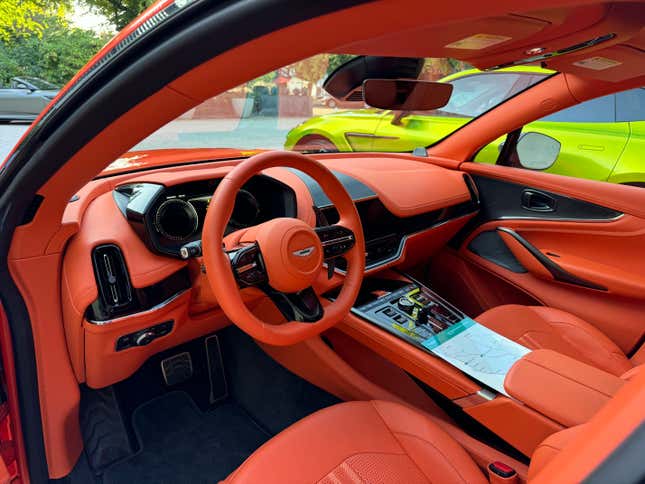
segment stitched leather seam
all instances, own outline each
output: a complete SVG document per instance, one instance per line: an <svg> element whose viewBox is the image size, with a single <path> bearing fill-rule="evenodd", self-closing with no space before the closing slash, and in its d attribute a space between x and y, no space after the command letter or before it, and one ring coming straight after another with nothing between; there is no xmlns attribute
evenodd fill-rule
<svg viewBox="0 0 645 484"><path fill-rule="evenodd" d="M455 472L465 484L467 482L456 467L452 463L441 451L439 448L432 443L422 438L415 435L402 432L396 432L388 425L386 421L383 417L378 408L373 401L369 401L387 428L393 436L403 451L405 452L405 449L398 437L398 435L404 435L418 439L430 446L440 455L444 458L445 462L452 467ZM429 479L429 476L421 469L413 458L406 452L406 455L408 455L417 468L421 471L421 473Z"/></svg>

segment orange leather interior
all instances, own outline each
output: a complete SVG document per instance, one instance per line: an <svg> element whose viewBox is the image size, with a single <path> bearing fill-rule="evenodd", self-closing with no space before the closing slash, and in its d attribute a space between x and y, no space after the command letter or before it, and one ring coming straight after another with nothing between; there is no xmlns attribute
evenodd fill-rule
<svg viewBox="0 0 645 484"><path fill-rule="evenodd" d="M334 328L324 333L325 339L331 346L318 337L309 339L292 347L280 347L261 345L267 353L291 371L342 399L346 401L359 400L383 400L412 406L427 413L430 418L464 448L482 470L491 462L502 461L514 467L523 483L527 480L528 470L526 465L475 439L458 427L402 369L338 330Z"/></svg>
<svg viewBox="0 0 645 484"><path fill-rule="evenodd" d="M541 442L547 437L563 429L564 427L518 401L501 396L483 403L463 408L466 413L491 430L526 456L530 456Z"/></svg>
<svg viewBox="0 0 645 484"><path fill-rule="evenodd" d="M553 308L534 306L505 305L494 308L476 317L477 321L495 331L532 349L550 349L574 359L583 362L612 374L618 376L632 368L632 364L620 349L602 333L583 320L571 314Z"/></svg>
<svg viewBox="0 0 645 484"><path fill-rule="evenodd" d="M375 326L350 313L337 328L385 358L424 382L450 399L458 399L476 393L481 387L454 367L443 360L417 348L403 340L375 327Z"/></svg>
<svg viewBox="0 0 645 484"><path fill-rule="evenodd" d="M352 176L371 188L383 203L391 212L400 217L407 217L470 201L470 195L462 174L457 171L449 171L420 161L400 159L394 167L388 158L374 158L370 156L361 158L355 157L349 163L345 158L335 159L325 159L325 165L329 168ZM430 192L432 196L424 196Z"/></svg>
<svg viewBox="0 0 645 484"><path fill-rule="evenodd" d="M508 394L544 415L567 427L572 427L589 421L618 391L624 385L624 381L618 377L551 350L542 349L531 352L514 364L505 378L504 386Z"/></svg>
<svg viewBox="0 0 645 484"><path fill-rule="evenodd" d="M552 458L542 469L537 469L534 474L530 469L529 474L531 484L545 484L555 482L581 482L631 434L643 423L643 406L645 402L645 373L641 372L636 378L624 386L594 417L590 422L580 427L578 431L570 431L570 436L564 436L569 445L563 445L563 450Z"/></svg>
<svg viewBox="0 0 645 484"><path fill-rule="evenodd" d="M536 449L531 457L531 464L529 468L529 478L532 479L567 446L573 441L584 427L582 424L578 426L572 427L553 434L545 439Z"/></svg>
<svg viewBox="0 0 645 484"><path fill-rule="evenodd" d="M496 278L516 287L542 305L560 309L576 315L602 331L626 354L632 352L645 333L641 317L645 307L642 273L645 269L645 262L640 255L645 238L645 192L635 187L623 186L512 168L464 163L461 168L471 173L522 184L551 191L611 208L624 213L619 219L598 222L588 221L527 220L511 219L488 222L478 227L466 238L459 251L459 256L469 266L478 267L473 277L478 278L477 285L469 287L461 285L466 294L486 292L486 282ZM499 227L509 227L545 254L549 252L553 261L573 274L606 287L608 291L597 291L550 280L540 276L540 267L528 273L515 273L480 257L467 249L469 242L483 231L495 230ZM532 261L517 246L514 252L530 270ZM459 272L471 272L468 267ZM486 299L475 295L475 299Z"/></svg>
<svg viewBox="0 0 645 484"><path fill-rule="evenodd" d="M103 168L156 129L213 95L296 60L361 40L380 36L384 33L463 20L463 9L453 2L433 5L433 16L401 15L401 2L388 0L369 3L290 26L230 50L183 75L167 87L151 95L108 126L97 136L86 143L38 192L44 199L32 222L18 228L13 236L9 258L10 269L28 307L35 344L43 429L50 477L63 477L71 471L81 451L81 439L76 416L79 400L77 378L82 375L80 361L68 355L67 342L75 340L70 346L77 349L82 345L76 336L66 339L63 327L63 312L67 313L75 299L61 304L62 256L66 243L80 228L84 209L103 189L103 180L84 189L84 185ZM537 104L527 109L517 109L528 100L518 95L496 122L469 123L453 141L435 146L433 160L446 165L464 160L480 146L502 134L499 130L515 127L598 92L599 83L568 76L559 76L551 82L544 84L542 99L554 102ZM493 4L465 2L471 18L495 17L517 9L517 3L504 0ZM77 192L87 194L87 201L80 202L76 210L77 218L64 216L70 198ZM562 3L555 0L537 2L532 0L521 7L527 9L545 9ZM408 2L408 11L425 11L428 2L418 0ZM471 382L458 389L444 382L443 386L456 395L467 394ZM636 210L636 203L621 195L614 200L616 205L625 205ZM417 371L432 377L432 370L408 361L406 367L417 367ZM624 342L613 337L621 347L634 340L634 331L630 331ZM624 319L629 326L636 309L633 305ZM640 85L640 79L625 83L624 88Z"/></svg>
<svg viewBox="0 0 645 484"><path fill-rule="evenodd" d="M351 198L339 180L323 165L303 155L286 152L268 152L256 155L241 163L221 181L210 202L219 209L207 211L202 234L204 262L212 289L222 308L229 318L254 338L267 344L282 345L292 344L318 334L339 322L350 310L359 292L365 269L365 241L358 212ZM265 169L281 166L299 169L316 180L337 208L340 218L338 224L350 229L354 235L354 246L344 254L348 265L341 291L334 302L325 306L324 316L315 323L305 325L292 321L279 325L268 325L253 314L244 305L227 256L221 249L224 233L233 209L237 192L252 176ZM284 260L290 258L292 246L283 247L280 253L265 253L264 258L278 257ZM320 271L320 263L313 269L307 268L311 273L311 282ZM303 289L307 286L306 282L299 289Z"/></svg>
<svg viewBox="0 0 645 484"><path fill-rule="evenodd" d="M324 409L298 422L260 448L227 479L226 483L248 483L319 482L323 483L352 482L408 482L483 483L487 482L482 472L461 446L423 414L402 405L389 402L372 401L368 402L349 402Z"/></svg>
<svg viewBox="0 0 645 484"><path fill-rule="evenodd" d="M553 280L553 276L544 265L539 262L530 252L511 235L502 231L497 231L499 235L510 250L523 267L537 277L549 280Z"/></svg>
<svg viewBox="0 0 645 484"><path fill-rule="evenodd" d="M438 428L428 416L404 406L390 402L372 401L346 403L333 406L306 417L269 441L248 458L225 482L229 483L294 481L335 483L354 482L487 482L482 474L454 440ZM642 407L645 397L645 372L625 386L586 424L561 431L546 438L537 446L530 465L528 483L570 482L581 482L643 422Z"/></svg>

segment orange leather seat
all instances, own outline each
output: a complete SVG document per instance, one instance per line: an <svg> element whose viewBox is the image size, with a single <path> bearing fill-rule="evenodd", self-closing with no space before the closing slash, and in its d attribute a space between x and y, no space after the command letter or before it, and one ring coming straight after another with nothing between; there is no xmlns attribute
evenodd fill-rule
<svg viewBox="0 0 645 484"><path fill-rule="evenodd" d="M645 351L640 351L630 360L619 347L600 331L590 324L567 312L549 307L512 305L502 305L489 310L477 317L477 321L495 331L531 349L548 349L556 351L618 376L621 376L643 362L639 360L645 356Z"/></svg>
<svg viewBox="0 0 645 484"><path fill-rule="evenodd" d="M242 464L225 482L230 483L309 483L332 484L369 482L392 483L487 483L487 479L464 449L428 417L420 412L396 403L380 401L356 401L336 405L315 413L296 423L266 443Z"/></svg>

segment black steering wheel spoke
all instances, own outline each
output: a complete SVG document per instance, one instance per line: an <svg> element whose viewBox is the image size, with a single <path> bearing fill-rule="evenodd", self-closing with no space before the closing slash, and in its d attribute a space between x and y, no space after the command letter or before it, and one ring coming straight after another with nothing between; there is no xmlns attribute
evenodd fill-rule
<svg viewBox="0 0 645 484"><path fill-rule="evenodd" d="M332 225L328 226L318 227L314 229L322 244L325 262L334 259L343 255L351 249L355 244L355 236L353 231L341 225Z"/></svg>
<svg viewBox="0 0 645 484"><path fill-rule="evenodd" d="M273 302L287 321L294 321L308 323L313 323L319 321L324 316L324 310L313 288L309 287L295 293L285 293L275 290L267 283L259 286Z"/></svg>
<svg viewBox="0 0 645 484"><path fill-rule="evenodd" d="M241 287L246 287L259 286L268 282L268 277L260 249L257 243L254 243L235 250L227 252L230 259L234 275L236 280Z"/></svg>

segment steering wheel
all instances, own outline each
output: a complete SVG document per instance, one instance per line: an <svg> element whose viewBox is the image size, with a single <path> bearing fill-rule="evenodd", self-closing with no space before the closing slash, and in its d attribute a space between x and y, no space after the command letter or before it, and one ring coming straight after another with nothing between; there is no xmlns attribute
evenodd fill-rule
<svg viewBox="0 0 645 484"><path fill-rule="evenodd" d="M358 295L365 270L365 242L360 219L353 201L337 178L322 164L304 155L292 152L272 151L253 156L238 165L219 183L207 211L202 234L202 250L207 279L221 308L231 321L255 339L270 345L290 345L312 337L340 322L350 311ZM225 231L234 207L237 193L250 178L264 170L272 167L287 167L302 171L318 182L339 213L339 223L329 226L313 228L303 221L295 218L277 218L225 236ZM342 288L335 300L323 308L311 285L323 270L323 262L329 262L341 255L347 259L347 270ZM263 291L274 303L287 321L281 324L268 324L257 317L245 306L240 290L253 286Z"/></svg>

